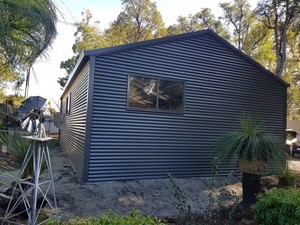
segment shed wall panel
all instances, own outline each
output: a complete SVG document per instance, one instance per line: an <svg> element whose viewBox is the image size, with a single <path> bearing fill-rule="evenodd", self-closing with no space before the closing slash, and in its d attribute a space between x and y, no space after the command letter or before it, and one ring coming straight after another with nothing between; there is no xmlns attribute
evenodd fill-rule
<svg viewBox="0 0 300 225"><path fill-rule="evenodd" d="M82 178L83 173L84 159L84 153L86 126L87 104L88 98L87 91L88 93L89 70L89 63L87 63L82 69L80 73L73 82L73 84L64 95L61 102L62 106L61 112L66 113L65 118L63 126L60 132L60 144L62 149L67 155L71 163L79 178ZM66 114L67 98L69 99L70 103L70 108L68 113Z"/></svg>
<svg viewBox="0 0 300 225"><path fill-rule="evenodd" d="M263 126L276 136L280 143L284 143L286 87L256 66L212 36L208 35L152 45L126 51L96 56L94 87L92 125L91 130L88 175L88 182L111 180L118 180L152 178L162 178L168 172L177 177L196 176L211 177L211 165L214 154L212 147L218 137L228 131L235 129L240 116L245 113L251 112L261 119ZM181 113L133 110L127 108L127 91L128 75L140 75L157 77L163 79L177 79L185 82L185 111ZM219 173L224 174L236 168L235 164L231 164Z"/></svg>

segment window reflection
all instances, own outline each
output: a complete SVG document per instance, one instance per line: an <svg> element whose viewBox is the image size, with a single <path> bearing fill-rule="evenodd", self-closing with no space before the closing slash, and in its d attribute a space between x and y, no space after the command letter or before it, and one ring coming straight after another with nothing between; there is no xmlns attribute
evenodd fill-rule
<svg viewBox="0 0 300 225"><path fill-rule="evenodd" d="M157 99L155 94L157 91L157 80L153 79L138 77L130 77L129 106L131 107L146 108L150 108L155 109L157 104Z"/></svg>
<svg viewBox="0 0 300 225"><path fill-rule="evenodd" d="M156 79L134 76L130 76L129 83L129 97L128 101L129 107L134 108L140 108L151 109L162 110L183 111L183 82L173 81L160 79Z"/></svg>
<svg viewBox="0 0 300 225"><path fill-rule="evenodd" d="M158 108L161 109L166 109L171 110L182 111L183 85L183 83L171 81L164 80L160 80L159 87L159 95Z"/></svg>

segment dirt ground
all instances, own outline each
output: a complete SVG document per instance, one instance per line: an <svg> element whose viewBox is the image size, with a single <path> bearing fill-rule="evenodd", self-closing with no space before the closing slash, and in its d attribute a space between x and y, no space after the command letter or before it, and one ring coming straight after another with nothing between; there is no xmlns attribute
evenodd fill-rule
<svg viewBox="0 0 300 225"><path fill-rule="evenodd" d="M300 154L294 154L296 155L288 160L288 165L290 170L296 173L300 173Z"/></svg>
<svg viewBox="0 0 300 225"><path fill-rule="evenodd" d="M59 215L63 220L78 217L90 217L98 216L110 210L117 213L126 214L135 209L140 210L142 214L149 215L153 215L159 218L175 218L178 213L176 206L177 199L175 197L171 182L168 178L164 179L156 179L129 181L121 181L103 182L88 184L81 183L74 173L67 159L58 146L54 146L50 150L55 186L56 196ZM175 179L175 181L182 190L186 198L186 205L190 205L193 213L199 214L209 209L210 205L229 204L231 199L239 200L241 195L241 187L240 180L236 178L231 179L231 184L226 186L226 189L222 188L223 184L229 180L221 179L212 191L211 179L195 178L185 178L183 179ZM0 173L1 184L0 189L2 192L11 182L11 178L7 174L17 177L17 171L6 171L6 173ZM222 199L220 197L224 191L230 196Z"/></svg>
<svg viewBox="0 0 300 225"><path fill-rule="evenodd" d="M78 217L96 217L110 210L122 214L127 214L134 209L139 209L142 214L155 216L162 219L171 218L176 218L178 214L176 207L177 200L171 183L169 179L153 179L147 180L103 182L88 184L81 183L74 173L66 157L57 145L50 148L51 159L55 185L56 196L59 215L62 220L66 220ZM182 190L186 198L186 206L190 205L193 213L198 215L213 209L214 207L224 208L228 205L230 210L231 205L241 200L242 188L239 178L225 179L218 179L216 185L212 187L211 179L195 178L178 178L174 181ZM2 168L0 167L0 191L5 190L17 175L18 170L13 170L2 161ZM297 172L300 172L300 154L295 157L290 159L289 164L290 169ZM246 222L236 224L256 224ZM2 172L4 167L5 173Z"/></svg>
<svg viewBox="0 0 300 225"><path fill-rule="evenodd" d="M127 214L133 209L137 209L141 210L142 214L148 214L156 216L160 218L169 217L175 217L178 213L174 204L176 200L172 186L169 179L153 179L147 180L103 182L88 184L84 184L79 182L66 158L58 147L52 150L52 161L58 207L63 217L74 217L78 216L83 217L94 216L98 216L109 210L123 214ZM186 178L182 179L175 179L175 181L182 190L187 199L187 205L190 205L194 213L202 213L207 209L210 199L209 195L211 188L211 179L193 178ZM237 179L234 185L228 185L229 192L237 196L241 196L241 185ZM213 193L218 196L218 189ZM220 180L219 185L225 181Z"/></svg>

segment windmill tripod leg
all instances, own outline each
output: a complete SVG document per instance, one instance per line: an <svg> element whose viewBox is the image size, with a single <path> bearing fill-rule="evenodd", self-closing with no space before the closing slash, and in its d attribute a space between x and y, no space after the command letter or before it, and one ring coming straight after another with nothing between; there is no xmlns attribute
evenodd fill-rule
<svg viewBox="0 0 300 225"><path fill-rule="evenodd" d="M55 219L57 222L57 205L55 193L54 182L49 151L47 143L51 138L38 138L30 136L24 138L30 139L33 141L28 150L20 171L20 178L14 187L10 201L1 225L8 224L21 224L15 218L21 216L27 218L27 224L30 225L43 224L50 220ZM33 165L33 171L32 178L23 178L27 167L31 162ZM48 205L47 216L49 217L43 220L39 218L39 216L44 206Z"/></svg>

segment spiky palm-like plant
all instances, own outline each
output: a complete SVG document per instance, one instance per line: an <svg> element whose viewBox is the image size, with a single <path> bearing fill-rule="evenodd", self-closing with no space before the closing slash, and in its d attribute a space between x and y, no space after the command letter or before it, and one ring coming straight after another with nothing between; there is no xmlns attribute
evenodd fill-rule
<svg viewBox="0 0 300 225"><path fill-rule="evenodd" d="M30 68L39 56L43 54L48 46L52 43L57 33L55 25L57 20L57 8L52 0L29 0L25 1L19 0L6 0L4 1L0 0L0 63L2 67L7 69L8 65L10 70L16 70L29 71Z"/></svg>
<svg viewBox="0 0 300 225"><path fill-rule="evenodd" d="M15 156L19 163L23 162L26 155L29 147L31 143L28 139L25 139L21 137L28 134L27 133L14 131L10 131L0 130L0 144L6 146L9 153ZM30 176L32 176L33 173L33 169L32 160L28 165L23 174L21 174L25 177Z"/></svg>
<svg viewBox="0 0 300 225"><path fill-rule="evenodd" d="M252 115L246 115L240 118L240 125L239 129L225 134L218 141L215 146L218 156L219 162L229 161L235 158L238 162L238 166L243 175L243 199L242 204L245 206L249 206L255 203L255 196L260 190L260 176L266 172L267 168L267 164L269 160L275 158L281 153L274 137L262 129L253 117Z"/></svg>

